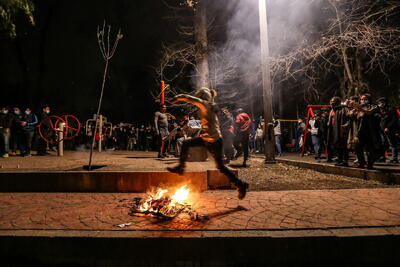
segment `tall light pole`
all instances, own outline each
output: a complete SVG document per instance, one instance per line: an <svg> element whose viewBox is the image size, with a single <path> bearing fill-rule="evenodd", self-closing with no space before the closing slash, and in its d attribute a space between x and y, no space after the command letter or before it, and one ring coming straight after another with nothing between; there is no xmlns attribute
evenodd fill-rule
<svg viewBox="0 0 400 267"><path fill-rule="evenodd" d="M273 115L272 100L272 92L270 76L269 52L268 37L267 11L266 2L267 0L259 0L259 10L260 30L261 52L261 63L262 79L263 93L264 115L264 126L265 148L265 163L275 163L275 139L274 135L272 115Z"/></svg>

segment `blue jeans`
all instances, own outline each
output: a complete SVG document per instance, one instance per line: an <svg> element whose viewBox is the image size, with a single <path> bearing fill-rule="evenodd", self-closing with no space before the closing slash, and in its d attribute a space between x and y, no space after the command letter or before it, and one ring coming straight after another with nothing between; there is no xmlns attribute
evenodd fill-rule
<svg viewBox="0 0 400 267"><path fill-rule="evenodd" d="M315 157L318 158L316 157L320 158L321 156L321 149L319 137L316 135L311 135L312 141L314 147Z"/></svg>
<svg viewBox="0 0 400 267"><path fill-rule="evenodd" d="M281 156L280 155L282 154L281 141L281 135L275 135L275 144L277 155Z"/></svg>
<svg viewBox="0 0 400 267"><path fill-rule="evenodd" d="M9 128L1 128L0 130L2 141L3 139L4 148L3 152L6 154L8 154L10 150L10 139L11 135L10 130Z"/></svg>
<svg viewBox="0 0 400 267"><path fill-rule="evenodd" d="M27 155L31 153L32 143L33 138L34 134L34 131L25 131L24 134L25 139L23 143L22 150L23 150L22 153Z"/></svg>

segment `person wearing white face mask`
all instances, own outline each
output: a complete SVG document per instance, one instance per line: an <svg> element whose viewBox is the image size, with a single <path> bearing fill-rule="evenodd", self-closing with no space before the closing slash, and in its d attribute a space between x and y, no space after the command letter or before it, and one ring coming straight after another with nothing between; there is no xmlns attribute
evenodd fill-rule
<svg viewBox="0 0 400 267"><path fill-rule="evenodd" d="M35 130L35 128L38 123L38 119L36 115L32 113L32 111L29 107L25 109L25 111L23 117L21 121L21 126L23 127L23 131L24 141L22 146L22 150L21 152L22 156L31 156L31 152L32 142Z"/></svg>
<svg viewBox="0 0 400 267"><path fill-rule="evenodd" d="M14 106L13 110L14 120L11 129L10 147L11 151L10 155L12 156L16 156L17 154L17 149L22 150L23 130L22 132L21 120L23 116L23 114L19 108Z"/></svg>
<svg viewBox="0 0 400 267"><path fill-rule="evenodd" d="M9 157L10 145L10 141L11 133L10 129L12 125L14 120L14 116L10 113L9 112L9 108L4 106L1 110L0 119L0 136L2 140L3 146L1 150L2 154L2 157L6 158Z"/></svg>
<svg viewBox="0 0 400 267"><path fill-rule="evenodd" d="M49 116L50 110L50 106L48 105L43 105L40 119L41 127L42 134L46 137L48 137L51 133L51 128ZM47 146L47 142L41 138L39 138L38 146L37 155L42 156L48 155L50 154L46 152Z"/></svg>

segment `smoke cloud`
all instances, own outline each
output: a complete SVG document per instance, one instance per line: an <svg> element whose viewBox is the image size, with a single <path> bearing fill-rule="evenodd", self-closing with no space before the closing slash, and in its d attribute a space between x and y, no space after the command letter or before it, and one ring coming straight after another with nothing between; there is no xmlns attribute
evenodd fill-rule
<svg viewBox="0 0 400 267"><path fill-rule="evenodd" d="M219 101L223 103L235 102L239 105L248 105L251 99L256 100L262 98L260 94L261 81L260 68L261 60L259 16L259 0L227 0L223 1L211 1L211 17L218 23L225 23L225 33L223 37L217 36L217 44L209 55L210 80L212 86L218 89L220 96ZM270 57L283 54L292 49L307 42L313 38L313 25L317 25L316 20L321 0L267 0L268 25ZM223 17L219 14L228 14ZM210 35L210 39L216 38Z"/></svg>

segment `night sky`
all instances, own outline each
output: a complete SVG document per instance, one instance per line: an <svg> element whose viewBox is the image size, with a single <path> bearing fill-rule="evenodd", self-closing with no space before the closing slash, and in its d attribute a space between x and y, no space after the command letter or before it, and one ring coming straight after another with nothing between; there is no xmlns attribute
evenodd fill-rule
<svg viewBox="0 0 400 267"><path fill-rule="evenodd" d="M139 1L125 0L100 0L92 1L70 0L35 0L36 26L28 25L23 18L17 25L18 36L13 42L1 36L0 49L0 104L11 106L17 105L23 108L30 104L37 112L42 104L50 104L55 115L74 114L83 122L95 113L104 67L104 63L97 44L96 31L98 25L102 25L104 20L112 26L113 38L119 27L124 35L111 62L106 85L102 113L114 123L122 121L133 122L141 122L149 120L157 106L150 95L150 90L156 86L153 68L157 63L162 42L167 42L178 37L173 22L164 19L168 11L160 0Z"/></svg>

